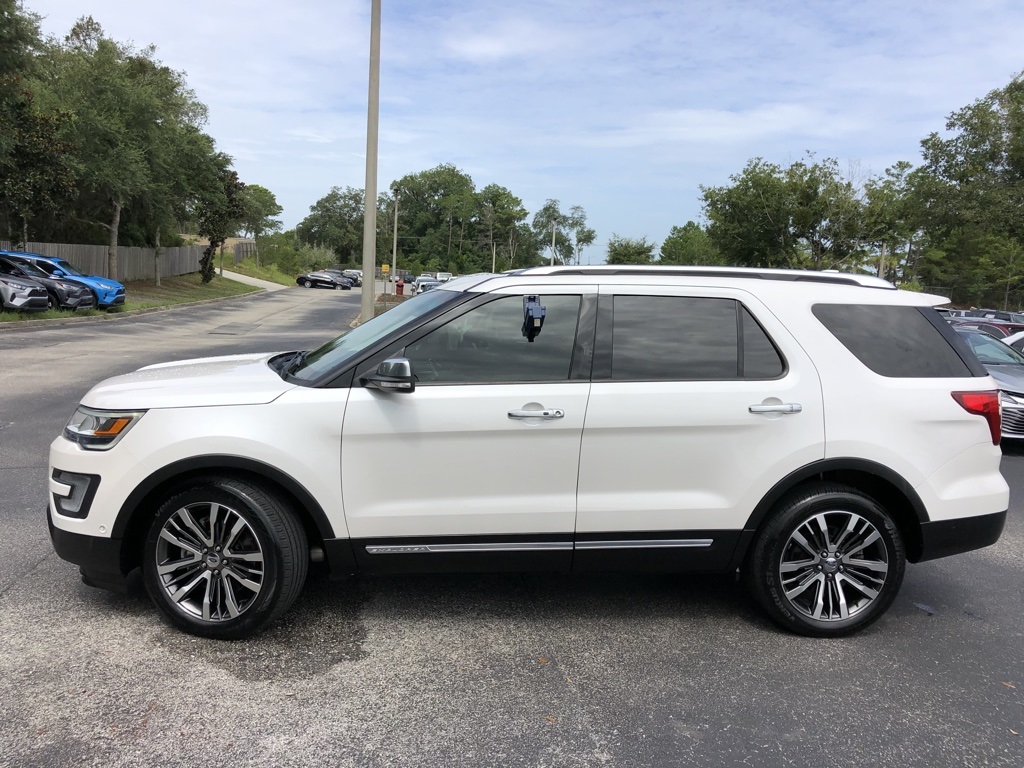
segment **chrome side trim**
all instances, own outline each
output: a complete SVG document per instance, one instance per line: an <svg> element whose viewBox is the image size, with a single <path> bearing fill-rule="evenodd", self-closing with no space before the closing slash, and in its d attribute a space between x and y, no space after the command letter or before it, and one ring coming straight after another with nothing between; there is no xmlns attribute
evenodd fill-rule
<svg viewBox="0 0 1024 768"><path fill-rule="evenodd" d="M709 547L714 543L713 539L664 539L660 540L627 540L605 541L578 541L575 545L576 549L586 550L605 549L643 549L666 548L700 548Z"/></svg>
<svg viewBox="0 0 1024 768"><path fill-rule="evenodd" d="M587 550L619 549L694 548L705 548L713 545L714 539L661 539L651 540L581 541L574 544L570 542L512 542L490 543L466 543L415 545L369 545L364 548L370 555L393 554L513 552Z"/></svg>
<svg viewBox="0 0 1024 768"><path fill-rule="evenodd" d="M373 545L364 547L369 554L445 553L513 552L573 550L572 542L504 542L502 543L470 543L448 544L414 545Z"/></svg>

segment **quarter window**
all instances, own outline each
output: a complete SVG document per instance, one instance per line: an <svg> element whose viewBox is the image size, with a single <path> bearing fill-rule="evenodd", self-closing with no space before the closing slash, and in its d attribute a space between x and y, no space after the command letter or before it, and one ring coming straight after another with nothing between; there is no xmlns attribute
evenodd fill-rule
<svg viewBox="0 0 1024 768"><path fill-rule="evenodd" d="M504 296L469 311L406 347L404 354L412 363L413 370L421 383L507 383L569 380L581 301L580 296L541 296L541 304L547 308L542 332L531 343L523 335L523 296Z"/></svg>
<svg viewBox="0 0 1024 768"><path fill-rule="evenodd" d="M939 378L972 376L966 363L923 312L935 312L930 308L906 306L846 305L840 304L815 304L811 311L835 337L870 370L882 376L900 378Z"/></svg>
<svg viewBox="0 0 1024 768"><path fill-rule="evenodd" d="M735 300L718 298L615 296L613 307L612 380L722 380L746 378L758 379L775 378L784 373L784 363L773 343L748 310Z"/></svg>

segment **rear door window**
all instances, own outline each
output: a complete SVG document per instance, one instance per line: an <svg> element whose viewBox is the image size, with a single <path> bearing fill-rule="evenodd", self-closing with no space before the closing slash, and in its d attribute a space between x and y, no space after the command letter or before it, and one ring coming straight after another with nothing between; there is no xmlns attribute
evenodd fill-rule
<svg viewBox="0 0 1024 768"><path fill-rule="evenodd" d="M704 297L619 295L614 297L611 372L612 380L632 381L769 379L781 376L785 369L784 361L767 334L745 307L734 299Z"/></svg>

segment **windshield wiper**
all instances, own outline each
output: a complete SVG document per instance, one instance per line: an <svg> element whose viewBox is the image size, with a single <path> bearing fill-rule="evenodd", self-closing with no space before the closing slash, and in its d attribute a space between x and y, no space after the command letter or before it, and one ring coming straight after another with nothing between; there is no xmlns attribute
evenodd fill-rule
<svg viewBox="0 0 1024 768"><path fill-rule="evenodd" d="M308 351L298 351L287 364L284 369L285 375L292 375L302 364L305 360L308 354Z"/></svg>

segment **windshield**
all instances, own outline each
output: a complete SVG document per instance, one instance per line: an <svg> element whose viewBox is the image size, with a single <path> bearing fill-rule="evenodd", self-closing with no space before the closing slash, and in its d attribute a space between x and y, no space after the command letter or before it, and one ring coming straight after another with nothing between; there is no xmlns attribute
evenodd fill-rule
<svg viewBox="0 0 1024 768"><path fill-rule="evenodd" d="M29 262L15 261L16 266L24 271L26 275L35 278L44 278L49 279L50 275L33 264Z"/></svg>
<svg viewBox="0 0 1024 768"><path fill-rule="evenodd" d="M73 276L86 276L86 275L67 262L61 259L56 262L57 266L68 275Z"/></svg>
<svg viewBox="0 0 1024 768"><path fill-rule="evenodd" d="M410 299L312 351L305 357L302 363L292 374L296 380L312 381L334 368L358 356L361 351L387 336L404 325L412 323L419 318L464 296L463 292L444 290L435 290Z"/></svg>
<svg viewBox="0 0 1024 768"><path fill-rule="evenodd" d="M1016 364L1024 365L1024 355L1000 341L978 332L960 332L961 336L966 340L981 363L985 365Z"/></svg>

